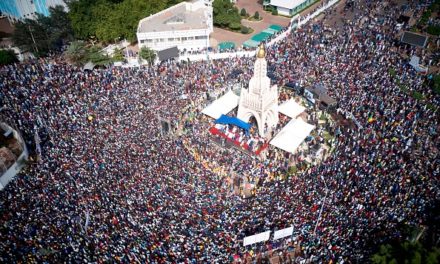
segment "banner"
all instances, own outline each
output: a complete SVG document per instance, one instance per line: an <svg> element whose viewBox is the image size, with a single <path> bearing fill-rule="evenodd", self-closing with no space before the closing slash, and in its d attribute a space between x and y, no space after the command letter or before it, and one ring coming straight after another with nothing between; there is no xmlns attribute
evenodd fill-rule
<svg viewBox="0 0 440 264"><path fill-rule="evenodd" d="M268 231L261 233L251 236L245 237L243 241L243 246L245 246L257 243L262 242L269 240L270 235L271 231Z"/></svg>
<svg viewBox="0 0 440 264"><path fill-rule="evenodd" d="M293 227L294 226L290 227L284 229L278 230L274 232L274 236L273 240L275 240L286 237L291 236L293 233Z"/></svg>

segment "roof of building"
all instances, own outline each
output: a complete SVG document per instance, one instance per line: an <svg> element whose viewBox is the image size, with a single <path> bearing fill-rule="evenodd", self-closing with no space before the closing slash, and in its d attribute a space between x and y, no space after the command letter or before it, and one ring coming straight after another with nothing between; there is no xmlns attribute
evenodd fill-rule
<svg viewBox="0 0 440 264"><path fill-rule="evenodd" d="M419 34L412 32L405 31L401 38L401 42L412 45L420 47L424 47L426 45L428 37L424 35Z"/></svg>
<svg viewBox="0 0 440 264"><path fill-rule="evenodd" d="M209 28L207 21L208 18L206 17L205 12L207 11L206 7L202 4L195 2L193 3L183 2L141 20L139 23L137 33L155 32L174 31L196 29L204 29Z"/></svg>
<svg viewBox="0 0 440 264"><path fill-rule="evenodd" d="M158 56L160 61L165 61L169 59L175 58L179 56L179 51L177 47L170 47L172 48L163 49L165 50L158 51Z"/></svg>
<svg viewBox="0 0 440 264"><path fill-rule="evenodd" d="M307 0L271 0L270 3L273 6L281 7L283 8L292 9L298 6Z"/></svg>

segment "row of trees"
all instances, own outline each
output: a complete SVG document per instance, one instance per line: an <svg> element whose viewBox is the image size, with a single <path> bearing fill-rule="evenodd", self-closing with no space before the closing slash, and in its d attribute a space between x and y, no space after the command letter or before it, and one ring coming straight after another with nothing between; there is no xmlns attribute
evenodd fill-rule
<svg viewBox="0 0 440 264"><path fill-rule="evenodd" d="M106 54L102 52L102 48L98 45L90 45L83 41L73 41L66 50L64 54L66 59L71 63L78 66L83 66L88 62L92 62L96 66L105 66L114 62L121 61L125 61L124 51L121 49L115 49L111 57ZM152 64L156 57L156 53L152 50L148 48L144 47L139 51L139 56L141 60L145 60L147 63Z"/></svg>
<svg viewBox="0 0 440 264"><path fill-rule="evenodd" d="M76 38L85 40L91 37L96 37L100 41L105 43L114 42L120 39L126 39L132 42L136 40L136 31L139 20L150 15L183 1L184 0L71 0L67 2L69 9L69 16Z"/></svg>

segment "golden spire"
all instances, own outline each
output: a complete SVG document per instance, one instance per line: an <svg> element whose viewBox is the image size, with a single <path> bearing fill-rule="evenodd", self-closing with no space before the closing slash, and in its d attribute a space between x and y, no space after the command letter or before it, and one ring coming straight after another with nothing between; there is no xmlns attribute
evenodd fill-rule
<svg viewBox="0 0 440 264"><path fill-rule="evenodd" d="M257 58L265 58L265 48L263 44L260 44L259 48L257 52Z"/></svg>

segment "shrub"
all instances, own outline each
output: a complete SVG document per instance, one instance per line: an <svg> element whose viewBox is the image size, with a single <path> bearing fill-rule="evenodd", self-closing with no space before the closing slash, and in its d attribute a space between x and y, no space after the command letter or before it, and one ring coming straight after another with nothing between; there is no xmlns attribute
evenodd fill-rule
<svg viewBox="0 0 440 264"><path fill-rule="evenodd" d="M436 25L430 25L429 27L428 25L427 32L432 35L439 36L440 34L440 26Z"/></svg>
<svg viewBox="0 0 440 264"><path fill-rule="evenodd" d="M278 15L278 13L277 9L274 8L272 11L272 15Z"/></svg>
<svg viewBox="0 0 440 264"><path fill-rule="evenodd" d="M260 20L260 16L258 11L256 11L254 15L254 18L258 20L259 18Z"/></svg>
<svg viewBox="0 0 440 264"><path fill-rule="evenodd" d="M241 29L241 25L238 23L234 22L229 24L229 28L232 30L237 30Z"/></svg>
<svg viewBox="0 0 440 264"><path fill-rule="evenodd" d="M433 77L433 81L432 86L434 92L438 94L440 94L440 75L436 75Z"/></svg>
<svg viewBox="0 0 440 264"><path fill-rule="evenodd" d="M248 27L244 26L242 26L241 29L241 33L244 34L248 34L250 30L249 29Z"/></svg>
<svg viewBox="0 0 440 264"><path fill-rule="evenodd" d="M245 8L242 8L240 12L240 14L242 17L246 17L247 13Z"/></svg>
<svg viewBox="0 0 440 264"><path fill-rule="evenodd" d="M16 62L18 62L18 60L17 56L13 50L0 50L0 65L4 65L9 64Z"/></svg>

